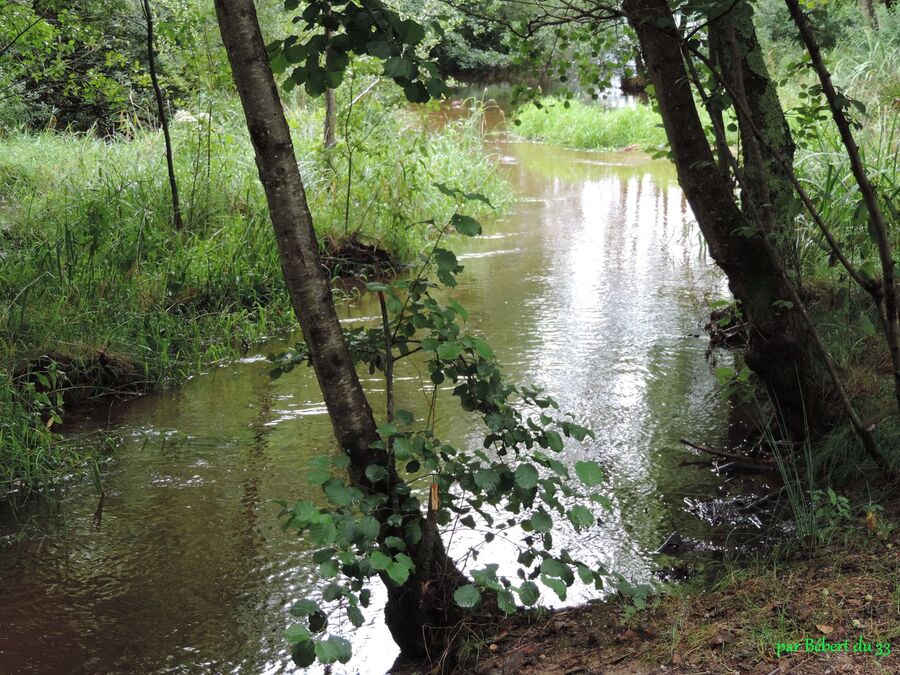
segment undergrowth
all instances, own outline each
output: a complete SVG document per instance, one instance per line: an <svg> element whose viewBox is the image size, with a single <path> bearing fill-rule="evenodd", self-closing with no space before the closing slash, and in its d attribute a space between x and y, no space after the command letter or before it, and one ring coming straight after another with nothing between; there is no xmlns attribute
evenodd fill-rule
<svg viewBox="0 0 900 675"><path fill-rule="evenodd" d="M35 382L53 368L61 373L58 389L73 397L135 391L180 379L295 324L280 267L277 250L244 121L234 107L222 106L209 122L202 114L184 115L172 127L185 228L174 231L161 134L135 125L126 136L112 140L68 133L14 134L4 139L0 167L0 393L4 447L20 449L0 456L0 494L16 481L35 481L48 466L65 462L31 460L53 456L54 435L46 430L47 412L35 411ZM432 235L430 220L448 217L454 206L434 184L484 193L499 207L507 200L506 190L481 146L475 119L426 136L416 116L388 107L374 94L340 118L342 142L328 151L321 146L321 111L305 107L288 111L298 158L320 242L333 252L348 243L380 248L398 262L413 260Z"/></svg>

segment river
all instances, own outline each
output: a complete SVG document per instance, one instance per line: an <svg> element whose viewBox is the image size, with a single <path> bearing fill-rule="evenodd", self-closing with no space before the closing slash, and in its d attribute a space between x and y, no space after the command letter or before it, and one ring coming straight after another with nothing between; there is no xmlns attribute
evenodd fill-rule
<svg viewBox="0 0 900 675"><path fill-rule="evenodd" d="M291 620L285 608L312 592L311 562L302 541L280 529L274 499L319 498L303 479L308 458L334 450L330 424L312 373L300 368L273 382L268 378L263 355L279 345L217 368L176 389L97 407L78 426L78 434L103 429L123 440L102 471L105 497L100 505L92 484L79 484L0 524L0 673L273 673L293 670L281 634ZM702 328L710 301L727 295L722 276L708 258L670 164L638 153L592 153L526 143L494 143L501 170L520 199L514 208L477 239L457 242L456 249L465 271L453 295L470 311L470 325L491 342L510 380L541 385L598 436L595 441L566 449L568 462L584 456L598 460L609 473L604 490L615 506L600 525L577 537L562 532L566 547L638 582L651 581L659 564L654 552L673 530L706 548L723 547L735 524L697 517L711 501L724 498L735 488L706 468L682 465L693 456L677 442L682 435L713 444L725 436L729 409L720 399ZM357 656L342 672L380 673L388 668L397 653L375 607L362 630L349 632ZM440 404L437 433L459 444L480 444L480 425L448 399ZM399 407L424 409L414 366L401 373L397 395ZM366 302L340 306L339 312L350 323L373 316L376 309ZM384 384L366 374L364 385L380 405ZM503 563L503 549L488 552Z"/></svg>

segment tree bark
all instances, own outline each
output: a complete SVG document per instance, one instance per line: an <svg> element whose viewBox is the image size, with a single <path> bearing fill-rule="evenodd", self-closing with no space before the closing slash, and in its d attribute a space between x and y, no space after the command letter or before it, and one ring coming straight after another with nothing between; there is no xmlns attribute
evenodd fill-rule
<svg viewBox="0 0 900 675"><path fill-rule="evenodd" d="M366 493L373 489L364 472L370 464L385 466L389 478L375 489L390 493L398 483L396 470L387 452L369 447L379 437L372 412L359 380L333 304L330 279L321 263L315 234L289 131L261 35L253 0L215 0L218 22L247 121L261 181L265 190L286 283L340 447L350 458L349 478ZM460 615L452 598L453 591L466 580L449 559L440 536L422 538L431 546L409 544L407 551L416 563L416 573L401 587L382 575L389 594L384 616L394 639L405 654L421 656L447 636L443 629L456 623ZM378 515L382 523L380 538L403 534L384 525L391 512L390 505ZM422 531L429 535L428 522L419 514ZM424 579L422 570L430 570Z"/></svg>
<svg viewBox="0 0 900 675"><path fill-rule="evenodd" d="M874 0L859 0L860 8L867 26L873 29L878 29L878 23Z"/></svg>
<svg viewBox="0 0 900 675"><path fill-rule="evenodd" d="M327 88L324 95L325 105L324 136L324 146L327 148L333 147L336 143L335 130L336 132L336 101L334 89ZM326 29L325 33L326 43L330 41L331 37L331 31Z"/></svg>
<svg viewBox="0 0 900 675"><path fill-rule="evenodd" d="M745 0L739 0L724 13L711 21L709 28L711 51L734 95L740 97L745 109L752 115L752 124L764 137L761 144L744 115L737 115L741 141L743 174L748 194L742 195L742 202L750 200L778 238L776 245L784 258L793 258L792 245L792 225L799 212L790 178L779 158L792 167L795 148L789 127L779 100L776 87L767 70L753 22L753 7Z"/></svg>
<svg viewBox="0 0 900 675"><path fill-rule="evenodd" d="M738 208L728 176L716 164L696 108L681 50L681 38L666 0L625 0L623 8L639 39L648 71L654 87L681 185L716 262L727 275L732 293L741 304L750 326L750 338L745 357L748 365L761 378L784 421L786 433L797 439L804 438L810 425L821 423L828 391L797 307L785 303L792 295L781 274L779 261L775 260L760 233Z"/></svg>
<svg viewBox="0 0 900 675"><path fill-rule="evenodd" d="M325 103L324 140L324 144L326 148L333 147L336 143L335 128L336 130L336 109L335 92L332 88L327 88L324 95Z"/></svg>

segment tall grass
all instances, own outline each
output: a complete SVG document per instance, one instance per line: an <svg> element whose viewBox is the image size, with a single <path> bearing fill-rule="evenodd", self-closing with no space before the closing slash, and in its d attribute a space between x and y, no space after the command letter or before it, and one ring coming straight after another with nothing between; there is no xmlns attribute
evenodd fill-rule
<svg viewBox="0 0 900 675"><path fill-rule="evenodd" d="M580 149L613 150L635 145L641 148L655 148L667 143L660 116L647 105L638 105L609 109L572 100L567 108L560 99L546 98L541 101L540 108L530 104L517 113L518 124L512 130L524 138Z"/></svg>
<svg viewBox="0 0 900 675"><path fill-rule="evenodd" d="M240 112L226 107L207 124L203 119L175 125L174 138L185 228L175 232L160 135L152 130L134 127L128 137L111 140L65 133L15 134L2 140L0 171L0 416L4 445L23 451L0 456L0 494L14 481L34 479L40 472L28 463L54 443L43 414L33 414L35 374L59 366L68 394L90 395L135 391L184 376L294 324L253 153ZM499 205L506 199L505 188L483 150L474 124L452 127L425 137L415 116L385 107L374 96L367 105L359 104L343 128L350 140L329 151L321 148L319 111L306 108L289 112L298 157L320 241L333 249L348 241L376 244L400 260L411 260L426 244L433 226L426 221L449 217L455 206L432 184L440 181L464 190L484 193Z"/></svg>
<svg viewBox="0 0 900 675"><path fill-rule="evenodd" d="M879 8L878 18L879 26L877 30L868 29L852 31L839 41L830 55L833 66L833 75L835 82L852 96L861 99L871 106L890 105L900 98L900 12Z"/></svg>

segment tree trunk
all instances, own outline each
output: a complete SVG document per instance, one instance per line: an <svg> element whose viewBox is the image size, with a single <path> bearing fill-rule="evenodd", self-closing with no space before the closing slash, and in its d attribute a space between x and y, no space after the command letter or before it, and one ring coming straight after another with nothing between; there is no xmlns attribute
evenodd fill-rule
<svg viewBox="0 0 900 675"><path fill-rule="evenodd" d="M742 154L743 176L748 194L742 195L742 202L751 201L770 229L777 237L775 243L785 259L793 258L792 243L792 227L800 207L794 196L792 183L784 165L793 166L795 146L775 86L768 73L754 26L752 6L745 0L740 0L717 18L712 20L709 27L711 56L720 67L722 74L734 94L740 97L744 107L752 117L752 123L763 136L761 144L744 115L738 115Z"/></svg>
<svg viewBox="0 0 900 675"><path fill-rule="evenodd" d="M259 27L253 0L214 0L218 21L255 150L258 170L267 198L286 283L340 447L351 458L350 479L366 493L374 489L364 475L369 464L380 464L388 470L388 480L374 488L389 493L397 483L396 471L386 451L369 448L379 437L372 412L359 380L333 304L331 282L321 263L310 214L289 131ZM384 616L394 639L406 655L423 655L446 635L441 629L457 623L458 611L452 598L453 591L466 581L446 554L441 537L430 531L426 519L420 515L425 544L409 546L408 553L416 563L416 573L401 587L382 576L389 594ZM391 512L390 507L377 515L383 524L379 539L400 534L384 524Z"/></svg>
<svg viewBox="0 0 900 675"><path fill-rule="evenodd" d="M696 108L681 50L681 38L666 0L625 0L623 8L639 39L647 69L653 84L681 185L715 260L727 275L732 293L741 304L750 326L750 338L746 353L746 363L763 381L786 426L785 431L796 439L804 438L809 425L822 421L825 386L798 308L783 302L792 296L782 276L780 262L773 259L760 233L738 208L728 176L716 164Z"/></svg>
<svg viewBox="0 0 900 675"><path fill-rule="evenodd" d="M324 97L325 101L324 140L324 146L327 148L333 147L336 143L335 130L336 132L336 102L334 89L326 88ZM326 44L331 40L331 31L327 29L325 30Z"/></svg>
<svg viewBox="0 0 900 675"><path fill-rule="evenodd" d="M866 23L869 28L876 29L878 28L878 23L874 0L859 0L860 8Z"/></svg>
<svg viewBox="0 0 900 675"><path fill-rule="evenodd" d="M324 133L324 144L326 148L333 147L336 143L335 131L336 127L336 110L335 91L329 87L325 92L325 110Z"/></svg>

